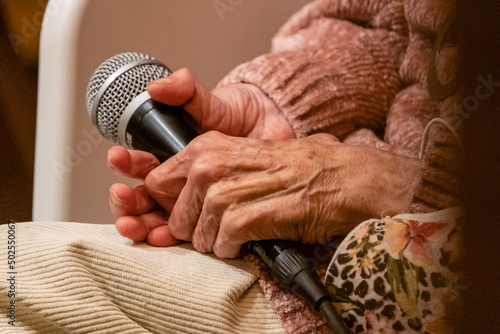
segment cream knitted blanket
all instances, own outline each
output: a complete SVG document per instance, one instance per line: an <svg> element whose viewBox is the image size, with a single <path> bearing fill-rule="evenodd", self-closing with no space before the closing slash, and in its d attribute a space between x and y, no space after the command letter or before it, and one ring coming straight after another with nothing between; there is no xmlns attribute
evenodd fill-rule
<svg viewBox="0 0 500 334"><path fill-rule="evenodd" d="M168 248L155 248L142 243L135 243L120 236L112 225L101 225L53 222L49 223L30 223L0 225L0 243L3 248L0 252L0 306L1 310L0 333L229 333L285 333L282 326L266 300L254 274L248 264L241 260L223 260L195 252L189 244Z"/></svg>

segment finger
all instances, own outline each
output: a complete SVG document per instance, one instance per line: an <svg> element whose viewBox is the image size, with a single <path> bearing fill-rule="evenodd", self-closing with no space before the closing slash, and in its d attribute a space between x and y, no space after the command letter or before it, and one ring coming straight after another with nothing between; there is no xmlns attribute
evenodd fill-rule
<svg viewBox="0 0 500 334"><path fill-rule="evenodd" d="M177 106L182 105L195 98L198 99L197 94L201 93L205 90L200 82L195 77L190 70L184 68L174 72L168 77L149 82L147 89L149 94L154 100L168 105Z"/></svg>
<svg viewBox="0 0 500 334"><path fill-rule="evenodd" d="M212 131L196 138L188 144L186 148L163 163L160 167L153 170L148 174L144 181L145 186L149 194L153 198L163 207L168 211L172 212L173 206L176 202L187 181L188 175L193 164L198 158L202 152L210 150L215 146L220 145L219 139L210 139L214 137Z"/></svg>
<svg viewBox="0 0 500 334"><path fill-rule="evenodd" d="M213 251L214 243L219 232L221 222L228 212L232 212L233 208L243 206L247 203L257 202L264 200L268 197L279 196L279 194L285 192L288 187L280 178L275 175L264 172L258 172L238 177L233 177L227 180L221 181L213 185L208 189L201 214L193 234L192 240L194 248L201 252L209 252Z"/></svg>
<svg viewBox="0 0 500 334"><path fill-rule="evenodd" d="M192 195L190 188L184 187L179 196L171 212L171 215L169 220L170 230L173 236L179 240L190 241L192 240L192 235L198 219L203 203L203 191L198 191L198 195Z"/></svg>
<svg viewBox="0 0 500 334"><path fill-rule="evenodd" d="M213 216L206 219L212 219L216 217L212 207L218 207L219 203L216 200L233 199L230 195L223 194L224 188L223 186L219 192L219 181L228 178L234 181L242 174L259 172L266 168L271 162L264 158L260 159L256 163L254 154L229 154L225 152L212 151L203 153L191 164L185 185L180 192L171 213L169 221L172 233L176 238L188 241L192 240L192 235L198 222L202 208L210 207L210 211ZM195 248L201 252L211 252L211 245L194 243ZM166 182L164 188L169 184L174 184L175 180L171 179L166 179L172 174L168 173L161 177L163 182ZM211 201L207 202L206 197L208 189L211 189L212 193L220 193L220 196L212 195L208 197ZM269 191L267 188L260 186L259 190L264 192ZM155 197L161 203L162 199Z"/></svg>
<svg viewBox="0 0 500 334"><path fill-rule="evenodd" d="M329 207L328 203L322 203L316 199L304 197L302 193L285 191L255 201L242 203L238 205L229 207L224 213L220 223L219 232L216 237L213 247L214 254L221 258L234 258L240 255L242 244L252 240L264 240L275 239L299 241L305 244L327 243L331 236L344 235L352 229L353 223L348 221L332 223L331 220L321 218L323 211Z"/></svg>
<svg viewBox="0 0 500 334"><path fill-rule="evenodd" d="M233 94L225 101L212 94L210 90L188 69L180 69L168 77L148 83L148 92L153 99L159 102L169 105L178 106L182 105L185 110L194 118L203 132L211 130L216 130L230 134L235 134L240 132L241 124L231 124L235 119L232 114L234 108L229 107L228 101L242 99Z"/></svg>
<svg viewBox="0 0 500 334"><path fill-rule="evenodd" d="M205 116L209 115L212 96L210 92L193 74L189 69L180 69L168 77L148 83L148 92L153 99L164 104L176 106L182 105L187 112L190 113L203 130L205 123Z"/></svg>
<svg viewBox="0 0 500 334"><path fill-rule="evenodd" d="M190 166L189 173L185 184L179 194L171 213L169 221L171 231L176 238L187 241L191 241L193 232L196 226L204 202L207 189L221 178L226 177L228 167L231 163L230 159L226 161L227 156L214 152L204 153L201 157L200 157ZM201 252L207 252L211 250L197 249Z"/></svg>
<svg viewBox="0 0 500 334"><path fill-rule="evenodd" d="M175 238L170 231L169 225L162 225L155 228L150 231L147 237L147 242L151 245L159 247L167 247L177 245L181 243L181 241Z"/></svg>
<svg viewBox="0 0 500 334"><path fill-rule="evenodd" d="M110 207L112 212L117 218L122 216L131 215L140 215L152 211L158 207L158 203L155 201L148 195L144 186L139 186L134 189L128 185L118 183L111 186L109 190L110 193L109 198Z"/></svg>
<svg viewBox="0 0 500 334"><path fill-rule="evenodd" d="M176 155L170 159L166 161L163 165L149 173L145 179L144 182L145 187L149 195L167 211L171 213L185 184L187 179L187 173L181 168L175 168L178 164L171 160L176 160Z"/></svg>
<svg viewBox="0 0 500 334"><path fill-rule="evenodd" d="M174 209L172 205L179 196L187 181L188 175L192 175L191 170L194 166L196 171L198 165L201 171L206 170L213 175L218 175L218 179L234 174L258 170L270 165L273 160L271 156L261 154L264 150L273 151L275 144L268 142L262 142L254 139L231 137L215 131L210 131L195 138L180 152L163 163L160 167L153 170L145 178L144 183L149 194L170 213ZM209 156L216 153L220 154L215 157ZM233 158L228 158L230 153ZM255 157L260 154L259 159ZM258 141L259 145L255 145Z"/></svg>
<svg viewBox="0 0 500 334"><path fill-rule="evenodd" d="M224 186L224 182L219 182L208 189L203 208L200 205L199 218L196 216L196 224L193 225L192 239L193 247L198 251L204 253L208 253L213 251L213 244L219 231L220 222L225 210L231 203L232 200L223 195L229 191Z"/></svg>
<svg viewBox="0 0 500 334"><path fill-rule="evenodd" d="M150 232L158 227L167 225L168 214L164 210L158 209L157 210L137 216L124 216L117 219L115 226L119 233L123 236L132 240L137 241L141 241L145 240Z"/></svg>
<svg viewBox="0 0 500 334"><path fill-rule="evenodd" d="M133 150L128 150L120 146L114 146L109 149L107 157L108 166L112 172L118 175L139 179L144 179L149 172L160 165L158 159L151 154L143 151Z"/></svg>
<svg viewBox="0 0 500 334"><path fill-rule="evenodd" d="M312 222L308 222L303 215L304 208L297 194L285 194L287 195L276 197L272 197L262 200L244 203L240 205L231 207L226 210L220 222L219 231L213 244L213 251L215 255L221 258L234 258L240 256L242 245L251 240L266 240L271 239L294 240L294 241L301 240L303 226L311 223L311 228L313 226Z"/></svg>

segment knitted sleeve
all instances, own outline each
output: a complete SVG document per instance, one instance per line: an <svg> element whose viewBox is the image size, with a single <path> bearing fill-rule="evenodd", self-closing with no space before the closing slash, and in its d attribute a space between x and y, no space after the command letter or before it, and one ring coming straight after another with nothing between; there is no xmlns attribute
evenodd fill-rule
<svg viewBox="0 0 500 334"><path fill-rule="evenodd" d="M442 1L435 5L397 0L363 0L353 1L331 0L316 0L291 17L274 38L271 52L241 65L228 74L220 84L247 83L257 86L274 101L289 121L298 138L321 132L334 135L346 144L367 145L398 154L417 158L422 148L422 168L412 195L410 206L412 212L425 212L457 205L457 151L454 139L439 124L430 129L426 147L421 147L424 129L434 117L449 118L449 114L454 114L453 105L432 100L427 92L427 72L434 40L451 10L452 3ZM445 55L443 64L450 64L452 58ZM441 71L450 67L442 65Z"/></svg>
<svg viewBox="0 0 500 334"><path fill-rule="evenodd" d="M219 85L238 83L249 83L258 87L275 102L289 121L298 137L303 137L317 132L329 133L342 139L357 129L366 128L382 137L390 104L395 95L402 88L398 69L402 61L407 42L406 30L403 7L401 1L378 1L372 6L365 6L361 0L355 5L341 1L322 0L313 2L295 15L283 26L273 40L272 52L261 56L239 66L227 75Z"/></svg>

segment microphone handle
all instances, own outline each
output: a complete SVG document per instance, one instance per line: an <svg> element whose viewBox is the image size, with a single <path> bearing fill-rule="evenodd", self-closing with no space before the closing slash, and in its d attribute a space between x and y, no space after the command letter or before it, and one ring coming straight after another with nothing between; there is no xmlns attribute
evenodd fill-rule
<svg viewBox="0 0 500 334"><path fill-rule="evenodd" d="M148 152L156 156L161 163L179 152L193 139L201 133L194 119L180 106L169 106L155 101L151 97L142 103L131 115L126 124L125 138L127 147Z"/></svg>
<svg viewBox="0 0 500 334"><path fill-rule="evenodd" d="M331 304L332 298L318 277L311 262L303 255L294 242L274 239L270 240L251 241L246 244L249 251L263 260L276 278L316 310L322 313L335 334L350 333L340 317ZM181 151L190 141L200 134L197 124L189 114L181 107L166 106L149 98L137 108L131 116L126 126L126 136L127 145L131 148L150 152L162 162Z"/></svg>

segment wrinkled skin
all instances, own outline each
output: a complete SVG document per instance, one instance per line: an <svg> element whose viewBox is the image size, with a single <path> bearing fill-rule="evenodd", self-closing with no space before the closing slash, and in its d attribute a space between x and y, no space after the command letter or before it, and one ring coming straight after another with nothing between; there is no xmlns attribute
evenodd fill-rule
<svg viewBox="0 0 500 334"><path fill-rule="evenodd" d="M124 184L114 184L110 189L110 207L117 218L116 227L122 235L133 240L146 240L155 246L171 246L183 241L191 241L198 252L212 252L223 258L239 256L241 245L249 240L276 239L298 240L307 243L324 243L329 236L346 233L364 219L406 211L410 191L418 171L418 161L375 149L342 144L333 135L319 134L295 140L292 129L277 107L256 87L244 84L224 87L210 92L187 70L180 70L167 79L149 85L148 90L154 99L170 105L182 105L198 122L204 131L211 130L194 139L183 151L161 164L152 154L113 146L108 153L108 164L115 173L144 180L144 184L134 189Z"/></svg>

